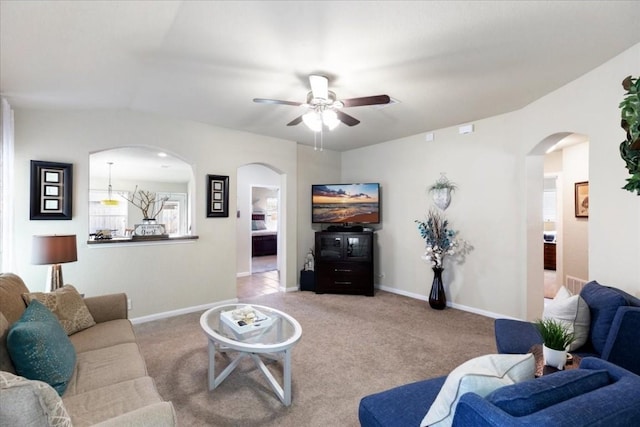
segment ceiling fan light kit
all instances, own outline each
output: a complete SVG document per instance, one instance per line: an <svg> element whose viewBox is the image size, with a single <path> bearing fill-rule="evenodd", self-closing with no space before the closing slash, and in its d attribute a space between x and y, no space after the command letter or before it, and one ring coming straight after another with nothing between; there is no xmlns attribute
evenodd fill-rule
<svg viewBox="0 0 640 427"><path fill-rule="evenodd" d="M311 90L307 95L306 103L260 98L254 98L253 101L257 103L289 105L294 106L302 106L308 109L307 112L288 123L287 126L294 126L302 122L311 130L317 133L322 132L325 127L330 131L336 128L341 122L349 126L354 126L360 123L360 121L340 110L342 108L362 106L386 104L390 103L391 99L388 95L381 95L341 100L337 99L336 94L328 89L328 78L320 75L309 75L309 81Z"/></svg>

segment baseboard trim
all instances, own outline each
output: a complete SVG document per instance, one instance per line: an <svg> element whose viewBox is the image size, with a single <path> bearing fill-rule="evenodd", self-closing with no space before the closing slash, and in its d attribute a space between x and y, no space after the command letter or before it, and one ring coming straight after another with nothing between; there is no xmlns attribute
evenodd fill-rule
<svg viewBox="0 0 640 427"><path fill-rule="evenodd" d="M158 313L151 315L132 318L129 320L134 324L138 324L172 317L176 316L195 312L199 311L203 311L220 305L237 303L239 299L235 298L233 299L225 300L212 303L188 307L182 309L174 310Z"/></svg>
<svg viewBox="0 0 640 427"><path fill-rule="evenodd" d="M132 318L129 320L134 324L138 324L153 321L204 310L225 304L229 304L238 303L238 298L232 299L206 304L158 313L151 315ZM510 316L479 309L455 303L447 302L447 307L449 307L495 319L500 318L514 319L519 320ZM382 285L378 285L376 288L387 292L423 301L428 301L428 297L424 295L413 293ZM295 292L299 291L299 284L298 287L289 287L284 289L284 292Z"/></svg>
<svg viewBox="0 0 640 427"><path fill-rule="evenodd" d="M475 308L455 303L448 301L446 306L449 307L476 314L496 319L498 318L502 318L515 319L512 317L501 314ZM424 301L428 301L428 297L424 295L413 293L382 285L378 285L376 288L384 291L420 300Z"/></svg>

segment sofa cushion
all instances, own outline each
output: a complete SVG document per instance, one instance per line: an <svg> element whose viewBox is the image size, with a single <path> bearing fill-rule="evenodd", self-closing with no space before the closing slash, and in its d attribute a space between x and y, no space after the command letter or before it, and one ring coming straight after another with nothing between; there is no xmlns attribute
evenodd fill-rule
<svg viewBox="0 0 640 427"><path fill-rule="evenodd" d="M12 373L15 373L15 369L11 361L6 344L6 340L9 330L10 326L4 315L0 311L0 371L4 371Z"/></svg>
<svg viewBox="0 0 640 427"><path fill-rule="evenodd" d="M583 346L587 341L589 336L590 320L590 310L585 300L579 295L571 295L563 285L554 299L546 304L543 313L542 319L555 319L564 325L570 333L574 334L574 341L569 345L568 350L573 351Z"/></svg>
<svg viewBox="0 0 640 427"><path fill-rule="evenodd" d="M366 396L361 399L359 406L359 420L361 425L369 427L398 426L418 426L423 419L431 403L435 400L447 377L443 376L399 386L385 391Z"/></svg>
<svg viewBox="0 0 640 427"><path fill-rule="evenodd" d="M597 354L601 355L604 349L614 317L619 307L628 305L626 298L621 293L614 289L602 285L595 281L591 281L584 286L580 294L589 306L591 318L590 332L592 345Z"/></svg>
<svg viewBox="0 0 640 427"><path fill-rule="evenodd" d="M27 305L24 302L21 296L24 292L30 292L20 277L12 273L0 273L0 301L2 302L0 305L0 309L9 323L12 324L20 318L25 310Z"/></svg>
<svg viewBox="0 0 640 427"><path fill-rule="evenodd" d="M69 381L69 386L63 397L71 396L124 381L142 377L147 375L146 366L136 343L126 343L89 351L78 353L77 358L77 365L72 377Z"/></svg>
<svg viewBox="0 0 640 427"><path fill-rule="evenodd" d="M119 344L128 343L135 343L136 339L131 322L127 319L120 319L99 323L92 327L78 332L69 337L76 350L77 353L108 347Z"/></svg>
<svg viewBox="0 0 640 427"><path fill-rule="evenodd" d="M76 360L76 352L68 337L55 316L43 305L37 301L33 301L29 305L20 319L11 326L7 338L7 347L17 373L29 379L43 381L49 384L62 396L74 371Z"/></svg>
<svg viewBox="0 0 640 427"><path fill-rule="evenodd" d="M475 358L464 363L452 371L448 376L441 390L421 423L421 427L432 426L451 426L455 413L455 408L461 396L468 392L473 392L483 397L503 386L517 383L534 378L535 368L535 361L532 353L521 355L488 355Z"/></svg>
<svg viewBox="0 0 640 427"><path fill-rule="evenodd" d="M112 384L107 386L94 388L73 396L64 396L63 401L68 411L71 415L74 427L79 427L93 425L131 411L162 401L156 389L153 379L149 377L140 377L133 379Z"/></svg>
<svg viewBox="0 0 640 427"><path fill-rule="evenodd" d="M59 395L49 384L39 381L29 380L23 377L0 371L0 415L0 426L34 426L71 427L71 420Z"/></svg>
<svg viewBox="0 0 640 427"><path fill-rule="evenodd" d="M66 285L50 293L34 292L21 295L27 304L34 300L37 300L42 303L54 313L62 325L68 336L74 333L90 327L96 324L92 316L84 302L82 297L72 285Z"/></svg>
<svg viewBox="0 0 640 427"><path fill-rule="evenodd" d="M514 386L507 386L490 393L485 399L509 414L518 417L531 414L553 405L610 384L610 380L606 370L594 370L574 369L551 375L547 375L539 379L524 382Z"/></svg>

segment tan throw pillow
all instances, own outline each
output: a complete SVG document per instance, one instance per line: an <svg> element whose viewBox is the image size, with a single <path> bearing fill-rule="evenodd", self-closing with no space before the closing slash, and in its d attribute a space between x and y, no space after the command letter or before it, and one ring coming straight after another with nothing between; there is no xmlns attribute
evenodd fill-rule
<svg viewBox="0 0 640 427"><path fill-rule="evenodd" d="M61 288L51 293L46 293L38 292L23 294L23 298L27 306L32 300L37 300L47 307L58 319L67 335L83 330L96 324L82 297L72 285L66 285Z"/></svg>

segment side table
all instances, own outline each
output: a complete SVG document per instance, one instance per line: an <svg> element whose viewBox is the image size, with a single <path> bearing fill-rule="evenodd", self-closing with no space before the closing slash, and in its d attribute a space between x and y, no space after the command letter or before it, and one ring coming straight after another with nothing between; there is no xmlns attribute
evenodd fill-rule
<svg viewBox="0 0 640 427"><path fill-rule="evenodd" d="M534 356L536 366L535 377L537 378L551 373L560 372L557 368L549 366L544 365L543 349L541 343L533 346L529 349L529 353L532 353ZM581 357L576 355L571 355L571 358L568 358L567 362L564 368L565 370L574 369L578 368L581 361Z"/></svg>

